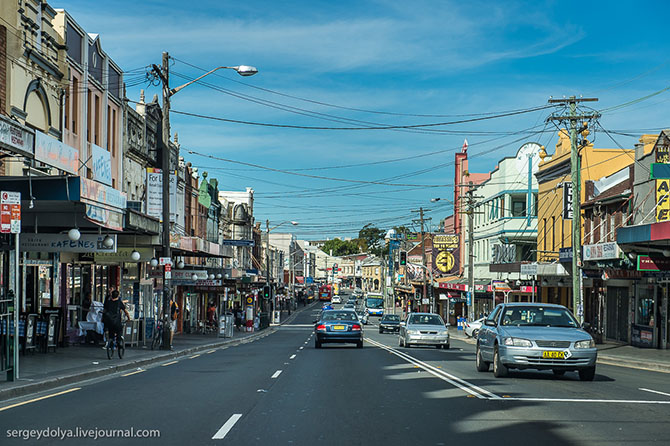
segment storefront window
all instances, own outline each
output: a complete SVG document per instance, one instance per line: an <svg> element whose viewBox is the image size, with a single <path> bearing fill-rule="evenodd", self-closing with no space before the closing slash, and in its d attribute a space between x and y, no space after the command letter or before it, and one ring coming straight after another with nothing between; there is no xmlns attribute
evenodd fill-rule
<svg viewBox="0 0 670 446"><path fill-rule="evenodd" d="M640 285L637 287L636 300L636 317L635 315L636 324L650 326L654 311L654 285Z"/></svg>
<svg viewBox="0 0 670 446"><path fill-rule="evenodd" d="M37 289L38 295L41 299L41 307L59 306L59 302L51 302L51 281L52 283L51 274L51 267L47 266L38 266L37 277Z"/></svg>

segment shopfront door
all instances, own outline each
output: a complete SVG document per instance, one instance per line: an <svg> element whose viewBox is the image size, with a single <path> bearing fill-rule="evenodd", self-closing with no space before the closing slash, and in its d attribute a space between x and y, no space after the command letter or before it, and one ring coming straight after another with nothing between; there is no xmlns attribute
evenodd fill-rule
<svg viewBox="0 0 670 446"><path fill-rule="evenodd" d="M606 338L609 339L624 342L628 342L629 329L628 326L629 302L628 287L619 287L609 286L607 289L607 309L606 311L607 317Z"/></svg>

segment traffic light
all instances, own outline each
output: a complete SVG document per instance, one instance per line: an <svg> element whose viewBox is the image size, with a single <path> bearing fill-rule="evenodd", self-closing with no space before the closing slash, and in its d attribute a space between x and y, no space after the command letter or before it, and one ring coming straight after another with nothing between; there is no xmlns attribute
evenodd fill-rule
<svg viewBox="0 0 670 446"><path fill-rule="evenodd" d="M270 295L271 291L270 286L267 285L263 287L263 298L266 299L270 299L271 296Z"/></svg>
<svg viewBox="0 0 670 446"><path fill-rule="evenodd" d="M407 262L407 252L405 251L400 251L400 255L399 264L401 266L405 266Z"/></svg>
<svg viewBox="0 0 670 446"><path fill-rule="evenodd" d="M588 129L588 123L584 122L581 127L581 128L578 129L578 132L582 138L579 144L579 149L586 147L589 143L590 142L586 139L590 132Z"/></svg>

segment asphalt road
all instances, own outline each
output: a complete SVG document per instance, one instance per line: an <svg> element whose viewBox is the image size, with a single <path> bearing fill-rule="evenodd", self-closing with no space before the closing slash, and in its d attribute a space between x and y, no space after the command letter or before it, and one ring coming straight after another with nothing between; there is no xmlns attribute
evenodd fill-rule
<svg viewBox="0 0 670 446"><path fill-rule="evenodd" d="M474 346L452 339L450 351L427 348L398 348L396 335L377 333L376 325L365 326L366 343L362 350L352 345L328 345L315 350L312 326L316 306L298 315L294 321L257 340L137 371L66 387L0 404L0 433L3 445L23 443L22 438L5 438L9 435L26 435L11 430L59 429L63 432L93 429L116 435L111 430L160 430L160 438L132 439L134 443L150 444L323 445L367 445L528 444L559 445L630 444L667 444L670 440L670 378L667 374L600 365L594 382L580 382L575 372L559 378L548 372L512 372L509 378L497 379L490 373L478 373L474 367ZM33 439L28 444L91 444L91 438ZM128 444L128 438L101 438L102 444Z"/></svg>

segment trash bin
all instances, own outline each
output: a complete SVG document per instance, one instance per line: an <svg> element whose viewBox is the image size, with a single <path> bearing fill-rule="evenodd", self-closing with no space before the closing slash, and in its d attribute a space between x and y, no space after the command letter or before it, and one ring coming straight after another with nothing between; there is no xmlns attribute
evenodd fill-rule
<svg viewBox="0 0 670 446"><path fill-rule="evenodd" d="M275 310L273 313L273 323L275 324L279 324L281 321L281 311L279 310Z"/></svg>
<svg viewBox="0 0 670 446"><path fill-rule="evenodd" d="M233 314L229 313L225 313L219 317L219 326L218 337L222 337L227 338L233 337L234 319Z"/></svg>

